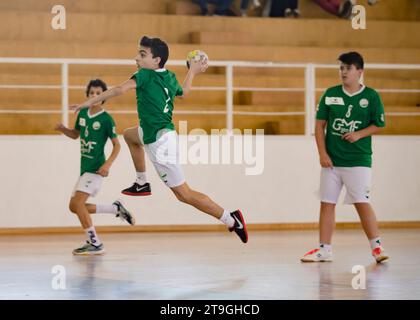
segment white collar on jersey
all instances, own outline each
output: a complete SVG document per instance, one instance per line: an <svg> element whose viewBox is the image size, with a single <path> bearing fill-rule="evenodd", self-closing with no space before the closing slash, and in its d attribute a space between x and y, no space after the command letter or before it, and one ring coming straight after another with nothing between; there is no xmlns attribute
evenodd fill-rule
<svg viewBox="0 0 420 320"><path fill-rule="evenodd" d="M95 114L91 115L89 111L90 111L88 108L87 114L89 118L93 118L103 113L104 112L106 111L103 109Z"/></svg>
<svg viewBox="0 0 420 320"><path fill-rule="evenodd" d="M154 70L156 72L164 72L167 70L165 68L162 68Z"/></svg>
<svg viewBox="0 0 420 320"><path fill-rule="evenodd" d="M343 85L342 84L342 89L345 94L350 97L352 97L362 92L366 87L363 83L362 86L357 92L356 92L352 94L346 91Z"/></svg>

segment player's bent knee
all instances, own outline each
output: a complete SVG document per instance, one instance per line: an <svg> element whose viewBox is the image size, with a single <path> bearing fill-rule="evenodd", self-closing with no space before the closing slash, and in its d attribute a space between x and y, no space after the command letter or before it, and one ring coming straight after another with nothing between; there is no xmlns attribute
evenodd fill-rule
<svg viewBox="0 0 420 320"><path fill-rule="evenodd" d="M74 201L72 199L69 203L69 208L70 212L75 213L77 212L77 208Z"/></svg>
<svg viewBox="0 0 420 320"><path fill-rule="evenodd" d="M192 199L191 195L190 194L186 192L180 193L181 192L176 192L175 194L177 198L180 202L187 203L187 204L191 203Z"/></svg>
<svg viewBox="0 0 420 320"><path fill-rule="evenodd" d="M183 194L177 193L175 193L176 198L181 202L185 202L185 198L181 195Z"/></svg>
<svg viewBox="0 0 420 320"><path fill-rule="evenodd" d="M83 203L72 198L70 201L69 206L69 210L73 213L77 214L77 213L82 205L83 205Z"/></svg>
<svg viewBox="0 0 420 320"><path fill-rule="evenodd" d="M128 145L140 145L141 147L141 143L138 137L137 136L137 128L128 128L123 131L123 135L124 139Z"/></svg>
<svg viewBox="0 0 420 320"><path fill-rule="evenodd" d="M131 142L130 136L130 132L129 129L125 129L123 132L123 135L124 139L127 143Z"/></svg>

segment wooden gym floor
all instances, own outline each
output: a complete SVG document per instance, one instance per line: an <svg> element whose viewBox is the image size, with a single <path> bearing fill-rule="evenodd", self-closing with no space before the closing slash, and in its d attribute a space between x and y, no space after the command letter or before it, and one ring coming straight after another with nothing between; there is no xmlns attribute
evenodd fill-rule
<svg viewBox="0 0 420 320"><path fill-rule="evenodd" d="M301 264L299 259L306 251L312 249L317 242L317 231L252 232L248 243L244 246L234 234L217 232L189 233L107 233L100 235L107 251L104 256L88 257L75 257L71 255L72 249L82 244L84 235L8 236L0 236L0 299L216 299L389 299L420 299L420 229L389 229L382 231L383 243L391 258L387 264L377 265L370 255L370 248L361 230L337 230L334 237L334 262L319 264ZM367 276L366 289L352 289L352 268L355 264L365 266ZM65 290L54 290L52 286L53 276L52 269L56 264L65 267Z"/></svg>

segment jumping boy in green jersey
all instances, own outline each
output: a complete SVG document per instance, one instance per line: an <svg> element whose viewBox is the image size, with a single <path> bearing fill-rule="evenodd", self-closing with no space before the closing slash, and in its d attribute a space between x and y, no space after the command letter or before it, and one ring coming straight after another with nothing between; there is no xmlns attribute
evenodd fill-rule
<svg viewBox="0 0 420 320"><path fill-rule="evenodd" d="M344 184L347 192L345 203L354 205L358 213L365 232L369 240L373 256L378 263L388 259L387 255L382 246L375 214L370 202L372 151L371 136L385 126L384 109L380 96L375 90L360 83L364 68L364 62L362 56L356 52L343 53L339 58L340 64L341 85L329 88L320 99L316 119L315 135L320 159L321 171L320 194L321 198L320 211L320 246L302 256L301 262L315 262L332 261L332 247L331 243L335 222L335 207Z"/></svg>
<svg viewBox="0 0 420 320"><path fill-rule="evenodd" d="M135 196L151 195L151 189L146 177L144 155L145 151L162 180L173 192L179 201L192 205L199 210L216 218L228 226L229 231L234 231L245 244L248 240L248 236L245 221L240 210L229 212L218 205L207 196L190 188L186 181L181 167L179 163L179 154L175 127L172 121L173 101L176 96L184 98L190 92L194 77L200 73L205 72L208 66L206 61L192 61L183 85L179 84L174 73L164 68L169 56L169 50L167 44L159 38L149 38L145 36L139 41L140 48L135 59L139 70L130 79L110 90L79 105L70 106L74 109L78 109L91 106L102 101L124 94L127 90L136 90L137 100L137 107L140 123L138 127L129 128L124 131L124 136L129 148L137 174L137 181L130 187L122 191L125 194Z"/></svg>
<svg viewBox="0 0 420 320"><path fill-rule="evenodd" d="M89 109L83 109L78 113L74 129L70 129L61 124L56 125L55 129L73 139L80 137L81 157L81 168L80 177L74 189L69 205L70 210L77 215L84 230L87 236L87 243L83 246L73 251L73 255L97 255L105 253L104 246L98 236L92 223L90 214L99 213L111 213L133 225L135 222L134 218L119 200L111 204L97 204L97 205L86 203L89 197L94 197L100 189L103 178L108 176L110 168L117 156L120 150L120 145L116 133L114 120L102 107L102 103L96 103ZM106 84L100 78L89 82L87 86L86 93L87 97L92 98L107 90ZM113 148L112 152L107 160L105 159L104 148L108 138L112 140Z"/></svg>

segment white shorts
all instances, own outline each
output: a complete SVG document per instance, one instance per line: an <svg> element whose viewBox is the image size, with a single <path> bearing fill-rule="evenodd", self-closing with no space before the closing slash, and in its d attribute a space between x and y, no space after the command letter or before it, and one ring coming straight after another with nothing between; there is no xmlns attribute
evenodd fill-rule
<svg viewBox="0 0 420 320"><path fill-rule="evenodd" d="M72 197L75 195L76 191L80 191L88 194L92 197L96 196L100 189L102 184L103 178L101 175L92 173L85 172L82 176L80 176L76 184L72 193Z"/></svg>
<svg viewBox="0 0 420 320"><path fill-rule="evenodd" d="M331 203L336 204L339 198L343 185L346 187L346 196L343 204L365 203L369 203L371 196L371 177L372 175L371 168L367 167L334 167L332 168L321 168L320 193L320 198L321 202Z"/></svg>
<svg viewBox="0 0 420 320"><path fill-rule="evenodd" d="M178 138L176 131L172 130L169 130L164 132L156 142L144 145L148 157L153 164L159 176L166 185L171 188L179 186L185 183L185 177L182 169L179 163ZM139 125L139 137L141 142L143 143L143 131Z"/></svg>

